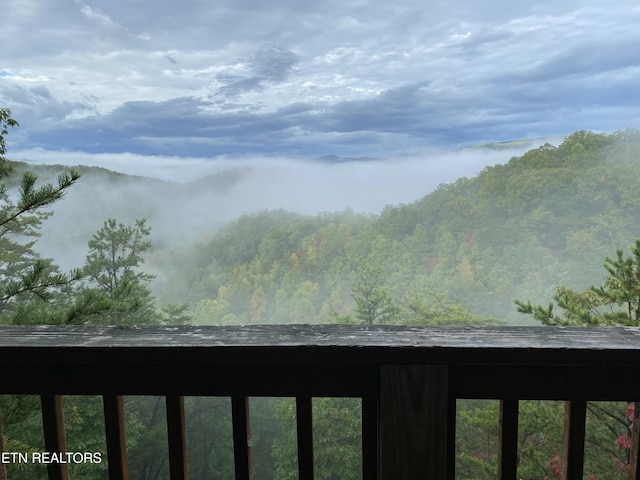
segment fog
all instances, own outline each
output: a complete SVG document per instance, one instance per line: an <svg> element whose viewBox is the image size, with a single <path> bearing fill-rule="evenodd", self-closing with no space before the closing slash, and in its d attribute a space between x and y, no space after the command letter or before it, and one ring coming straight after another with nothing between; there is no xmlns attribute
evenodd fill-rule
<svg viewBox="0 0 640 480"><path fill-rule="evenodd" d="M11 157L31 164L75 166L95 166L135 176L115 178L103 172L87 172L53 208L54 214L43 226L43 235L36 246L42 255L53 258L65 269L83 265L89 238L109 217L127 223L137 218L147 218L152 229L151 240L153 245L163 248L191 243L208 237L221 226L236 219L243 214L265 209L281 209L311 215L321 212L349 210L378 214L385 206L410 203L421 198L443 183L450 183L463 176L474 176L487 166L502 163L546 142L558 144L561 138L546 138L520 144L515 148L476 147L452 151L427 151L390 158L358 160L348 159L315 160L273 157L221 157L209 159L121 154L92 155L80 152L56 152L37 150L16 152Z"/></svg>

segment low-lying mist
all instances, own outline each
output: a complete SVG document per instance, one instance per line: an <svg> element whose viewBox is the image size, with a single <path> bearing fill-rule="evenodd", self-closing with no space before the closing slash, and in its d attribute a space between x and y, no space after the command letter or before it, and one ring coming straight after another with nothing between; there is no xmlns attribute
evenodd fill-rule
<svg viewBox="0 0 640 480"><path fill-rule="evenodd" d="M79 152L54 152L39 150L17 152L12 158L38 165L95 166L111 171L88 170L60 202L53 207L54 215L45 222L37 248L43 256L53 258L64 270L84 264L88 239L110 217L127 224L138 218L146 218L152 229L151 240L153 245L160 248L183 246L207 237L223 225L247 213L267 209L282 209L303 214L346 210L376 214L386 206L413 202L423 197L440 184L454 182L457 178L474 176L486 166L507 162L511 158L548 141L556 143L558 139L544 139L508 148L478 147L446 152L433 151L390 158L358 160L349 159L311 160L269 157L233 158L224 157L211 159L117 154L92 155ZM120 172L127 175L116 175L110 172Z"/></svg>

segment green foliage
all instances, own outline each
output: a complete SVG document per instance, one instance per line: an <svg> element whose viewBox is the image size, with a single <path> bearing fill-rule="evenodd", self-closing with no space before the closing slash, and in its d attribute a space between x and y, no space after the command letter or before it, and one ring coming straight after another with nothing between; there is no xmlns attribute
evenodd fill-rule
<svg viewBox="0 0 640 480"><path fill-rule="evenodd" d="M403 310L402 315L404 324L411 325L420 325L424 326L433 325L494 325L502 323L498 319L471 314L466 308L459 304L455 304L448 299L445 293L437 293L425 289L421 291L407 294L402 305Z"/></svg>
<svg viewBox="0 0 640 480"><path fill-rule="evenodd" d="M147 239L150 233L145 219L139 219L132 226L119 223L114 219L108 219L100 230L94 234L88 244L89 250L83 272L89 281L89 287L81 290L76 298L75 308L71 311L84 318L85 323L120 325L164 324L181 325L190 323L191 315L187 304L170 304L157 311L154 305L154 301L149 284L154 277L138 270L144 262L145 253L152 245Z"/></svg>
<svg viewBox="0 0 640 480"><path fill-rule="evenodd" d="M518 479L543 479L560 478L563 450L564 402L538 401L519 401L518 462ZM499 401L457 400L456 463L456 478L467 480L490 480L497 477L499 444ZM596 478L600 480L621 480L627 477L624 467L629 461L628 439L629 423L628 404L620 402L588 402L587 411L584 473L586 478Z"/></svg>
<svg viewBox="0 0 640 480"><path fill-rule="evenodd" d="M605 326L640 326L640 240L636 240L635 245L631 247L631 256L625 258L622 250L617 250L615 259L607 257L604 264L607 275L603 284L597 287L591 286L582 292L563 286L556 288L554 299L557 305L563 311L559 316L554 311L554 304L550 303L547 307L517 300L516 302L518 312L527 314L545 325L580 326L600 327ZM587 425L586 449L592 453L585 467L585 472L597 478L626 478L625 472L630 460L630 452L634 447L630 439L632 426L630 411L640 407L638 402L629 404L613 403L600 404L592 403L588 405L590 420ZM560 448L553 457L556 470L562 461Z"/></svg>
<svg viewBox="0 0 640 480"><path fill-rule="evenodd" d="M133 435L127 446L127 452L129 464L130 477L142 479L165 478L169 477L168 460L166 413L166 406L164 397L138 396L132 396L125 399L128 409L132 414L128 420L127 427L135 422L138 428L137 435ZM130 434L127 430L127 440Z"/></svg>
<svg viewBox="0 0 640 480"><path fill-rule="evenodd" d="M0 323L8 324L31 323L50 323L48 312L44 311L44 305L55 305L67 293L70 285L79 279L80 271L73 271L63 275L51 259L41 259L33 247L38 236L41 223L51 214L41 209L61 199L65 193L80 177L76 171L60 174L56 185L48 183L37 187L37 177L29 172L23 172L16 195L10 195L5 184L0 185ZM13 127L19 124L11 118L9 109L0 109L0 176L4 181L11 171L4 156L6 152L6 145L4 137L8 132L8 127Z"/></svg>
<svg viewBox="0 0 640 480"><path fill-rule="evenodd" d="M98 289L102 291L110 298L117 297L122 283L135 283L142 284L147 283L154 277L134 270L142 263L142 254L151 247L151 243L145 239L150 233L150 229L145 226L146 220L142 219L136 221L134 226L126 226L122 223L118 224L114 218L105 221L102 229L95 233L89 243L89 253L86 260L85 272L97 285Z"/></svg>
<svg viewBox="0 0 640 480"><path fill-rule="evenodd" d="M11 170L7 163L5 158L6 150L6 145L5 136L9 133L9 129L20 125L19 123L11 117L11 110L6 108L0 108L0 179L8 176Z"/></svg>
<svg viewBox="0 0 640 480"><path fill-rule="evenodd" d="M381 278L382 272L382 268L378 266L373 266L368 259L362 259L358 264L358 278L352 288L352 297L356 305L354 314L357 319L362 323L370 325L377 324L387 324L396 321L399 309L393 302L389 287L383 284Z"/></svg>
<svg viewBox="0 0 640 480"><path fill-rule="evenodd" d="M136 271L143 261L142 255L152 245L146 239L150 231L145 225L145 219L137 220L134 226L127 226L112 219L105 221L103 227L93 235L88 244L89 250L83 272L91 287L84 288L78 298L86 304L88 315L85 322L95 324L127 324L156 323L149 283L153 276ZM90 312L92 306L96 309Z"/></svg>
<svg viewBox="0 0 640 480"><path fill-rule="evenodd" d="M317 323L334 321L375 322L382 320L364 310L373 306L376 298L399 309L395 314L392 306L383 322L410 322L411 302L423 294L423 303L439 302L428 294L446 295L446 303L463 307L471 315L519 324L528 322L511 307L513 298L529 297L534 305L553 294L553 285L570 284L585 288L599 275L597 259L615 246L640 238L640 169L635 156L640 150L640 135L632 131L610 135L576 132L557 147L548 144L511 159L508 163L485 168L478 176L443 185L413 204L386 207L379 216L354 214L350 211L309 217L280 211L249 214L216 233L210 240L179 254L181 270L164 283L168 286L159 296L164 301L187 301L194 308L215 305L213 314L202 322L250 323ZM375 281L375 271L369 280L362 279L360 262L364 259L379 270L377 290L365 284ZM421 310L413 301L415 314Z"/></svg>
<svg viewBox="0 0 640 480"><path fill-rule="evenodd" d="M231 403L228 398L204 397L192 397L185 400L185 411L188 438L187 442L190 478L212 478L226 480L234 479L233 442L231 420Z"/></svg>
<svg viewBox="0 0 640 480"><path fill-rule="evenodd" d="M165 325L178 326L191 324L193 320L193 315L188 304L184 303L180 304L172 304L164 306L157 312L160 316L160 322Z"/></svg>
<svg viewBox="0 0 640 480"><path fill-rule="evenodd" d="M360 399L342 398L313 398L314 474L314 478L321 480L356 480L361 478L362 464L361 456L362 430L361 422L362 408ZM297 450L297 440L295 426L296 404L289 399L282 399L275 406L276 415L280 422L291 427L284 429L282 436L275 442L273 449L275 460L275 479L298 479Z"/></svg>
<svg viewBox="0 0 640 480"><path fill-rule="evenodd" d="M606 258L604 266L608 274L603 284L597 287L592 286L580 293L570 288L562 287L557 288L554 297L555 302L563 311L562 315L556 315L553 310L554 306L550 304L546 307L539 305L532 305L531 301L524 302L516 299L518 312L528 314L545 325L611 326L615 325L630 326L640 326L640 240L636 240L635 245L631 247L632 256L624 258L622 250L617 250L616 259Z"/></svg>
<svg viewBox="0 0 640 480"><path fill-rule="evenodd" d="M512 159L506 164L485 168L478 176L443 185L413 204L387 207L377 216L346 211L308 216L281 211L265 211L246 215L212 235L210 239L184 251L151 251L148 228L143 219L130 226L109 219L90 241L86 268L63 274L52 260L41 259L33 249L49 205L61 198L78 177L74 172L61 176L56 183L39 186L30 166L19 165L20 175L8 175L10 163L4 160L4 135L16 124L7 110L0 110L0 176L7 185L0 190L0 323L184 324L190 321L189 305L194 308L198 324L284 323L336 321L373 324L449 325L492 324L501 321L517 322L522 316L512 309L512 298L532 298L518 305L541 322L566 325L637 324L639 307L636 286L638 253L606 260L608 278L601 287L588 287L598 273L598 261L616 245L625 245L640 237L640 173L637 159L640 152L640 133L629 131L610 135L576 132L557 147L547 144ZM318 478L359 478L359 405L341 398L314 401ZM228 405L187 398L189 449L198 464L189 465L194 478L233 478ZM561 446L555 435L562 421L559 404L525 403L521 415L521 478L542 478L553 473ZM465 432L458 439L463 449L457 465L460 478L494 478L496 470L495 441L486 435L496 431L496 406L473 406L459 412ZM138 399L127 406L131 429L132 470L138 478L167 474L159 444L165 445L161 407L154 399ZM297 478L291 403L275 401L277 418L290 423L277 424L270 404L264 406L267 427L253 433L265 440L260 452L261 478L270 478L271 452L276 466L275 478ZM611 479L611 454L617 447L605 433L626 434L620 406L606 406L591 415L595 457L607 460L589 462L589 474ZM96 404L76 405L75 399L66 406L78 445L91 445L101 435ZM162 278L161 309L155 308L150 276L140 271L144 261L164 257L179 269L172 278ZM32 448L38 441L25 434L8 438L19 448ZM556 288L556 307L533 306L552 295L554 285L575 285ZM23 417L36 424L38 419L25 405ZM615 457L624 462L625 449Z"/></svg>
<svg viewBox="0 0 640 480"><path fill-rule="evenodd" d="M141 253L150 247L144 238L149 232L141 220L133 227L126 227L109 220L88 244L90 250L85 268L62 273L52 260L41 258L34 248L43 221L52 214L42 209L56 203L80 177L75 170L59 175L57 184L47 183L38 186L37 176L29 171L23 172L17 182L4 156L6 146L4 138L9 128L17 125L7 109L0 109L0 176L4 183L0 187L0 324L29 324L136 323L140 320L167 321L185 323L188 317L187 306L169 305L159 314L152 307L152 298L147 284L152 277L134 270L141 262ZM30 452L44 450L39 402L37 397L11 395L0 398L0 430L3 434L0 444L0 451ZM65 410L67 437L70 451L105 451L100 398L88 397L66 397ZM11 479L44 478L46 465L16 464L8 467ZM106 476L106 462L97 466L75 465L71 467L73 478L94 478ZM139 435L137 411L127 417L128 439L132 447ZM82 281L87 275L96 283L94 289L83 286ZM2 463L0 475L4 475L6 466Z"/></svg>

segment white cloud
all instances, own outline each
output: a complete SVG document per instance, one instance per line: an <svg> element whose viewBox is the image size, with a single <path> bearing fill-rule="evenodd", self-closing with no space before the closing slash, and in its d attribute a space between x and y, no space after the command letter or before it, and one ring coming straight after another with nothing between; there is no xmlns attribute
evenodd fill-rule
<svg viewBox="0 0 640 480"><path fill-rule="evenodd" d="M75 2L80 5L82 14L89 20L94 23L98 24L100 26L110 28L118 28L118 25L107 15L103 11L98 8L93 8L86 4L78 0Z"/></svg>
<svg viewBox="0 0 640 480"><path fill-rule="evenodd" d="M181 138L228 138L235 149L250 153L289 153L290 144L309 156L340 152L344 144L304 143L315 138L343 140L345 132L374 143L351 144L346 156L361 147L363 156L385 147L378 140L387 139L394 147L381 154L393 154L404 142L406 151L428 144L455 145L588 129L599 130L637 127L636 114L598 119L591 107L614 109L624 96L631 112L640 106L625 80L640 63L631 44L613 48L598 56L588 56L594 45L613 45L617 39L631 36L640 20L640 10L632 0L592 1L562 0L527 3L498 0L461 0L453 10L450 3L407 0L392 3L327 1L314 3L237 1L223 5L202 0L163 2L116 0L102 4L79 0L56 7L36 0L22 0L5 8L7 29L0 30L0 43L14 46L5 57L0 82L0 103L11 107L26 133L21 137L22 148L85 149L86 130L78 131L78 117L107 135L100 144L103 151L130 149L136 138L167 138L165 115L140 117L125 106L154 101L163 109L186 97L202 104L191 112L179 111L174 136ZM90 109L53 109L24 102L23 90L45 85L56 105L90 105ZM572 90L584 95L560 95L565 86L550 85L558 68L552 69L554 55L570 73ZM118 129L110 113L127 111L130 130ZM304 115L284 116L299 103L313 106ZM614 77L599 89L588 77L606 74ZM402 103L402 95L418 84L429 85L413 92L412 101ZM557 121L563 111L587 112L579 116L569 115L561 126ZM611 74L611 64L626 62L627 71ZM202 155L184 142L180 155ZM229 121L229 133L218 128L220 118ZM211 134L201 115L206 111L211 117ZM251 128L247 127L247 114L253 114ZM101 116L87 118L89 110ZM526 78L536 71L539 79ZM356 119L355 106L362 115Z"/></svg>

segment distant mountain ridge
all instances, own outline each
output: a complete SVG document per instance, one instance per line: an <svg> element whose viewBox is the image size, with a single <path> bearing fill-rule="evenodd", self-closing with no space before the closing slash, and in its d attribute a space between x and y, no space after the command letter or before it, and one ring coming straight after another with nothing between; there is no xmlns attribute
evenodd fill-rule
<svg viewBox="0 0 640 480"><path fill-rule="evenodd" d="M308 215L267 208L255 210L270 193L288 194L267 175L243 166L183 184L121 174L97 167L80 167L83 177L55 207L55 213L44 225L42 238L36 247L67 269L83 264L88 239L108 217L129 224L137 218L147 218L152 230L153 249L149 264L163 280L156 286L169 303L189 301L194 308L203 300L219 301L221 316L234 314L235 321L251 321L249 307L266 301L261 321L285 321L303 313L312 321L326 321L330 308L345 314L351 302L349 292L357 271L357 258L368 258L383 269L384 277L400 297L415 294L415 288L430 288L479 315L490 315L513 322L519 321L511 302L516 298L542 303L551 297L554 284L579 288L600 283L602 259L632 244L640 235L640 135L636 130L608 135L582 131L572 134L557 146L545 143L505 162L485 168L476 176L442 184L415 201L387 206L379 215L347 210ZM49 181L67 167L16 164L16 170L29 169ZM296 171L291 172L289 188L296 188ZM347 182L357 196L360 184ZM302 184L298 194L306 194L309 185ZM326 195L332 195L331 185L327 185Z"/></svg>
<svg viewBox="0 0 640 480"><path fill-rule="evenodd" d="M390 205L379 215L363 215L349 210L312 216L276 211L265 211L244 216L221 230L209 240L186 252L181 261L188 266L169 283L184 286L166 292L168 302L186 298L195 307L206 300L206 312L218 321L255 322L328 321L331 309L346 315L354 306L349 292L358 274L358 261L363 258L380 268L385 285L400 300L425 296L424 289L441 294L477 315L492 316L515 324L531 321L515 311L514 299L546 302L552 296L554 286L565 285L578 289L602 282L602 259L630 246L640 235L640 133L632 131L608 135L581 131L568 136L558 147L546 143L503 164L487 167L477 176L438 186L436 190L407 205Z"/></svg>

